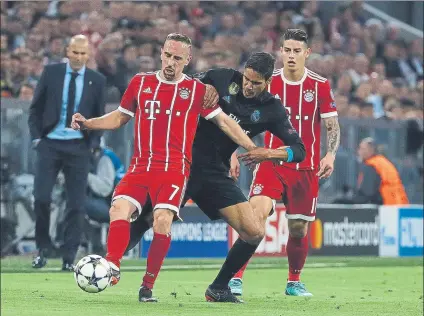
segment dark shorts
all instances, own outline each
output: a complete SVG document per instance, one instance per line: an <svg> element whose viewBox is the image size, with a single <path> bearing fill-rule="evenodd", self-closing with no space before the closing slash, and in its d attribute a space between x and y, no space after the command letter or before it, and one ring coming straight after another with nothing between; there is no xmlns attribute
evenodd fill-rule
<svg viewBox="0 0 424 316"><path fill-rule="evenodd" d="M186 201L191 198L206 215L212 220L217 220L221 218L219 211L221 209L248 201L237 184L232 178L228 176L228 172L224 171L205 168L201 170L192 167L184 201Z"/></svg>

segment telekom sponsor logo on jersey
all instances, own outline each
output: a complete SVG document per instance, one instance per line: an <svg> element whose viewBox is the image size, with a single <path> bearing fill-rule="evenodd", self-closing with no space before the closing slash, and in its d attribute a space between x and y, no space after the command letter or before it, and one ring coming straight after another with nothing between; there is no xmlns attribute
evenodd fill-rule
<svg viewBox="0 0 424 316"><path fill-rule="evenodd" d="M305 72L303 78L297 82L290 81L285 78L282 69L276 70L273 75L273 79L267 90L280 100L286 109L293 126L298 132L304 143L307 150L307 155L304 161L300 163L286 163L285 166L290 168L308 170L317 168L319 165L320 155L320 132L321 118L331 117L337 115L334 100L328 80L305 68ZM276 148L284 146L283 142L267 131L265 135L265 145L270 148Z"/></svg>
<svg viewBox="0 0 424 316"><path fill-rule="evenodd" d="M147 113L150 115L146 118L149 120L153 120L156 119L156 116L161 113L160 107L160 101L147 100L145 103L145 113ZM172 111L170 110L165 110L165 115L171 115L179 116L181 115L181 111L170 112Z"/></svg>
<svg viewBox="0 0 424 316"><path fill-rule="evenodd" d="M146 118L149 120L153 120L156 119L154 115L155 115L155 111L159 111L157 112L159 115L160 111L160 101L147 100L145 103L146 107L145 112L149 114L150 115Z"/></svg>

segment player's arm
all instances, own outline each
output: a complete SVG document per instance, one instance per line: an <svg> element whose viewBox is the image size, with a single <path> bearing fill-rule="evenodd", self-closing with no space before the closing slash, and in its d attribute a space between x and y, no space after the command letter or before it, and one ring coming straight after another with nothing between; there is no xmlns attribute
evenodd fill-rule
<svg viewBox="0 0 424 316"><path fill-rule="evenodd" d="M297 132L292 125L287 115L284 110L285 115L281 117L282 118L269 126L269 131L273 134L282 140L286 146L275 149L269 149L269 160L281 160L285 162L302 162L306 156L306 152L304 144L302 140Z"/></svg>
<svg viewBox="0 0 424 316"><path fill-rule="evenodd" d="M230 162L230 167L229 176L233 178L233 179L237 181L239 176L240 176L240 165L239 161L237 157L237 151L236 151L231 155Z"/></svg>
<svg viewBox="0 0 424 316"><path fill-rule="evenodd" d="M336 155L340 142L340 128L337 115L323 118L324 123L326 127L327 133L327 152L325 156L321 159L320 164L320 168L317 174L320 178L328 178L332 173L334 169L334 163Z"/></svg>
<svg viewBox="0 0 424 316"><path fill-rule="evenodd" d="M275 100L276 104L274 114L275 119L269 124L268 129L270 132L282 140L286 146L280 148L274 149L269 149L268 160L281 160L285 162L300 162L304 160L306 155L305 147L303 142L299 135L292 125L287 114L287 112L284 107L279 100Z"/></svg>
<svg viewBox="0 0 424 316"><path fill-rule="evenodd" d="M320 178L328 178L332 173L334 169L334 162L335 158L340 142L340 128L337 115L337 111L336 106L330 86L328 81L327 81L319 85L318 99L319 103L320 115L323 120L327 130L327 152L325 156L321 159L320 164L320 168L317 174Z"/></svg>
<svg viewBox="0 0 424 316"><path fill-rule="evenodd" d="M206 92L204 97L202 106L206 109L212 108L218 103L219 99L219 95L217 91L214 86L210 85L206 85Z"/></svg>
<svg viewBox="0 0 424 316"><path fill-rule="evenodd" d="M88 120L79 113L73 114L71 127L77 130L81 129L100 130L111 130L118 129L129 121L135 114L137 106L137 99L138 91L141 86L141 81L142 75L137 73L131 80L123 96L122 97L120 106L115 110L100 117L92 118Z"/></svg>
<svg viewBox="0 0 424 316"><path fill-rule="evenodd" d="M323 120L326 127L327 133L327 155L331 155L335 158L337 151L340 144L340 128L337 116L331 116L333 117L324 118Z"/></svg>
<svg viewBox="0 0 424 316"><path fill-rule="evenodd" d="M304 144L297 132L293 127L281 102L276 100L275 112L273 112L274 120L269 123L268 130L282 140L287 146L275 149L257 148L251 151L238 156L247 166L251 167L255 164L264 161L269 160L289 162L299 162L303 161L306 155Z"/></svg>
<svg viewBox="0 0 424 316"><path fill-rule="evenodd" d="M252 150L250 149L256 148L256 146L251 139L247 136L239 125L232 119L228 115L221 111L210 120L215 124L229 137L237 144L247 150Z"/></svg>
<svg viewBox="0 0 424 316"><path fill-rule="evenodd" d="M100 117L95 118L87 119L79 113L74 114L72 118L71 127L76 130L81 130L85 129L94 130L112 130L117 129L124 125L131 119L131 115L123 112L119 109L117 109Z"/></svg>

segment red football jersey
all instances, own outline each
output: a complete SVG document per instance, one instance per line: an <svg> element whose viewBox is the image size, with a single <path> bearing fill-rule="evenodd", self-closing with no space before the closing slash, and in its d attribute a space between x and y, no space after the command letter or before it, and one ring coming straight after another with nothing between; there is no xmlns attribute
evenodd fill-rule
<svg viewBox="0 0 424 316"><path fill-rule="evenodd" d="M301 80L297 82L290 81L285 78L282 69L275 70L273 74L272 81L268 88L269 92L281 99L282 104L286 107L293 127L297 130L305 145L306 151L306 157L304 161L300 163L284 163L284 166L300 170L313 170L319 168L320 156L320 128L321 118L326 118L337 115L336 105L334 99L328 80L313 72L305 67L305 73ZM268 132L265 135L265 146L271 148L277 148L284 145L283 141Z"/></svg>
<svg viewBox="0 0 424 316"><path fill-rule="evenodd" d="M212 118L222 111L218 105L210 109L204 109L202 105L205 92L205 85L196 79L183 75L180 80L173 82L160 78L159 72L136 74L130 82L122 98L119 110L135 118L134 135L134 152L129 171L146 171L155 170L166 171L170 170L182 172L185 176L189 174L192 155L192 146L198 122L198 116L200 115L207 119Z"/></svg>

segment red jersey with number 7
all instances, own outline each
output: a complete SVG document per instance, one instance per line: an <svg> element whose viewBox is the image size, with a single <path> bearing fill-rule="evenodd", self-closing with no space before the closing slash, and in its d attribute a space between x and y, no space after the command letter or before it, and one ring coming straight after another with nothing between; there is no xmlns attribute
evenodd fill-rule
<svg viewBox="0 0 424 316"><path fill-rule="evenodd" d="M337 111L334 97L327 79L305 68L304 74L301 80L297 82L290 81L285 78L282 69L275 70L272 77L272 82L268 87L268 91L281 100L282 104L286 107L292 125L297 130L305 145L306 151L306 157L304 161L300 163L284 163L283 166L299 170L310 170L319 169L320 157L320 132L321 118L327 118L333 116L337 116ZM265 147L274 148L285 146L282 140L268 132L265 135Z"/></svg>
<svg viewBox="0 0 424 316"><path fill-rule="evenodd" d="M167 81L161 78L159 72L137 74L132 79L122 98L119 110L135 118L134 131L134 153L128 172L151 171L178 171L185 175L189 175L192 156L192 146L197 127L199 115L207 119L215 117L221 110L218 105L209 109L203 109L202 104L206 89L204 84L183 74L182 78L177 81Z"/></svg>

